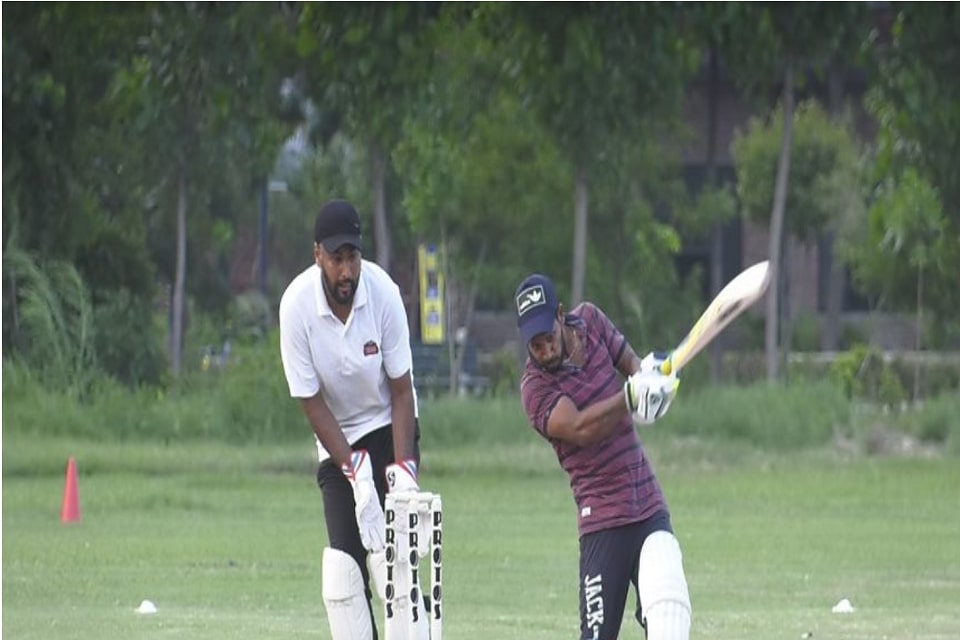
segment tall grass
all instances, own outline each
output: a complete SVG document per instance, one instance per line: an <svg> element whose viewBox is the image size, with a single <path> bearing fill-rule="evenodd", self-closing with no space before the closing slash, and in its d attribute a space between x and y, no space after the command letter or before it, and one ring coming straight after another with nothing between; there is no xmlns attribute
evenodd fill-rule
<svg viewBox="0 0 960 640"><path fill-rule="evenodd" d="M732 439L767 448L785 449L826 444L836 433L848 430L851 424L850 404L839 388L826 382L785 385L761 383L745 386L707 387L685 398L682 384L679 394L664 421L671 430L681 434Z"/></svg>
<svg viewBox="0 0 960 640"><path fill-rule="evenodd" d="M132 390L105 377L97 378L83 397L47 386L44 379L14 360L3 360L3 434L33 434L101 441L220 441L238 444L308 442L312 432L297 402L288 395L275 336L254 344L238 345L224 369L193 373L176 389L164 391L150 386ZM824 381L783 385L759 384L688 389L682 387L668 415L658 424L642 430L642 438L686 436L767 450L786 451L830 445L834 440L865 441L876 429L906 434L925 446L934 446L960 454L960 394L947 394L901 412L853 405L838 388ZM502 445L542 450L542 443L527 423L517 394L485 398L421 397L419 425L429 449L464 449Z"/></svg>
<svg viewBox="0 0 960 640"><path fill-rule="evenodd" d="M10 286L10 320L15 324L12 332L17 352L43 380L46 385L62 390L81 391L89 380L95 364L93 321L93 310L88 290L77 270L71 264L55 261L41 264L28 253L18 248L12 236L4 250L2 261L4 276Z"/></svg>

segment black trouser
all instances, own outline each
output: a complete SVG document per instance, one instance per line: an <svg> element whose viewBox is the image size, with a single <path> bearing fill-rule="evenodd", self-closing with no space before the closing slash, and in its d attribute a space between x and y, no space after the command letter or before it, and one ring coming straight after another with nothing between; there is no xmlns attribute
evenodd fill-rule
<svg viewBox="0 0 960 640"><path fill-rule="evenodd" d="M636 593L640 551L646 538L655 531L672 531L669 515L666 511L661 511L644 521L585 535L580 540L580 592L579 599L581 626L581 639L616 640L619 634L629 588L632 583ZM641 621L641 604L638 597L636 616Z"/></svg>
<svg viewBox="0 0 960 640"><path fill-rule="evenodd" d="M362 544L356 519L354 498L351 485L337 464L330 458L318 466L317 482L322 494L325 520L330 548L345 552L355 560L362 573L368 605L371 601L370 579L366 561L367 551ZM351 446L353 450L366 449L370 457L373 475L380 501L382 507L387 490L385 473L386 467L394 462L392 426L388 425L369 433ZM417 422L415 430L414 457L419 466L419 427ZM374 639L378 638L374 624Z"/></svg>

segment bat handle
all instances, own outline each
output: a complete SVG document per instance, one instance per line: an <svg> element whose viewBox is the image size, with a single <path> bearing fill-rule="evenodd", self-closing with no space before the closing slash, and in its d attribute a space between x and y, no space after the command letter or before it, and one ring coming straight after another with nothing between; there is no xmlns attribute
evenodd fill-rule
<svg viewBox="0 0 960 640"><path fill-rule="evenodd" d="M661 363L660 368L661 373L665 375L670 375L673 369L672 364L672 355Z"/></svg>

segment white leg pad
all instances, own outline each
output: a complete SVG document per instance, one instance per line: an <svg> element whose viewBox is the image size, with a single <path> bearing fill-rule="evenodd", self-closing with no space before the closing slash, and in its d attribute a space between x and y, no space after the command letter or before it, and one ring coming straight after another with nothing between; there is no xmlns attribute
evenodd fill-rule
<svg viewBox="0 0 960 640"><path fill-rule="evenodd" d="M366 599L362 575L360 568L352 557L342 551L326 547L323 554L322 571L322 591L332 638L334 640L373 640L373 630L369 607Z"/></svg>
<svg viewBox="0 0 960 640"><path fill-rule="evenodd" d="M682 556L678 541L672 533L657 530L645 539L640 555L638 574L638 590L647 631L647 640L688 640L691 622L691 606L688 588L682 564Z"/></svg>

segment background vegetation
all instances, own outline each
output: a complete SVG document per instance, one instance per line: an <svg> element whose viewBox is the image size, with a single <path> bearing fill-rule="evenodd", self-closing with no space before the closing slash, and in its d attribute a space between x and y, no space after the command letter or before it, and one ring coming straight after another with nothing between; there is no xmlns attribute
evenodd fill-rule
<svg viewBox="0 0 960 640"><path fill-rule="evenodd" d="M784 238L831 238L837 268L851 271L857 292L875 309L915 313L919 349L956 346L960 242L957 41L960 18L954 3L767 6L747 3L513 5L509 3L142 3L123 5L56 3L17 3L4 8L3 105L3 355L49 387L85 399L116 382L136 393L178 394L221 347L266 338L284 285L308 260L311 211L333 194L352 198L366 219L369 252L412 293L417 242L440 242L447 248L451 327L465 325L474 308L506 309L515 280L532 267L553 274L566 301L597 301L637 344L672 344L721 282L714 267L706 292L702 272L677 269L674 258L736 216L770 227L775 264ZM720 178L716 127L691 132L681 118L683 99L695 81L715 87L721 75L757 115L732 146L735 185ZM780 269L769 300L776 305L764 330L768 378L790 382L789 353L815 338L785 305L786 270ZM679 149L693 139L705 145L704 180L685 179ZM849 347L863 340L842 338L833 306L825 314L824 345ZM911 399L939 392L908 382ZM707 90L709 124L718 96ZM875 131L853 130L854 122L870 122Z"/></svg>

